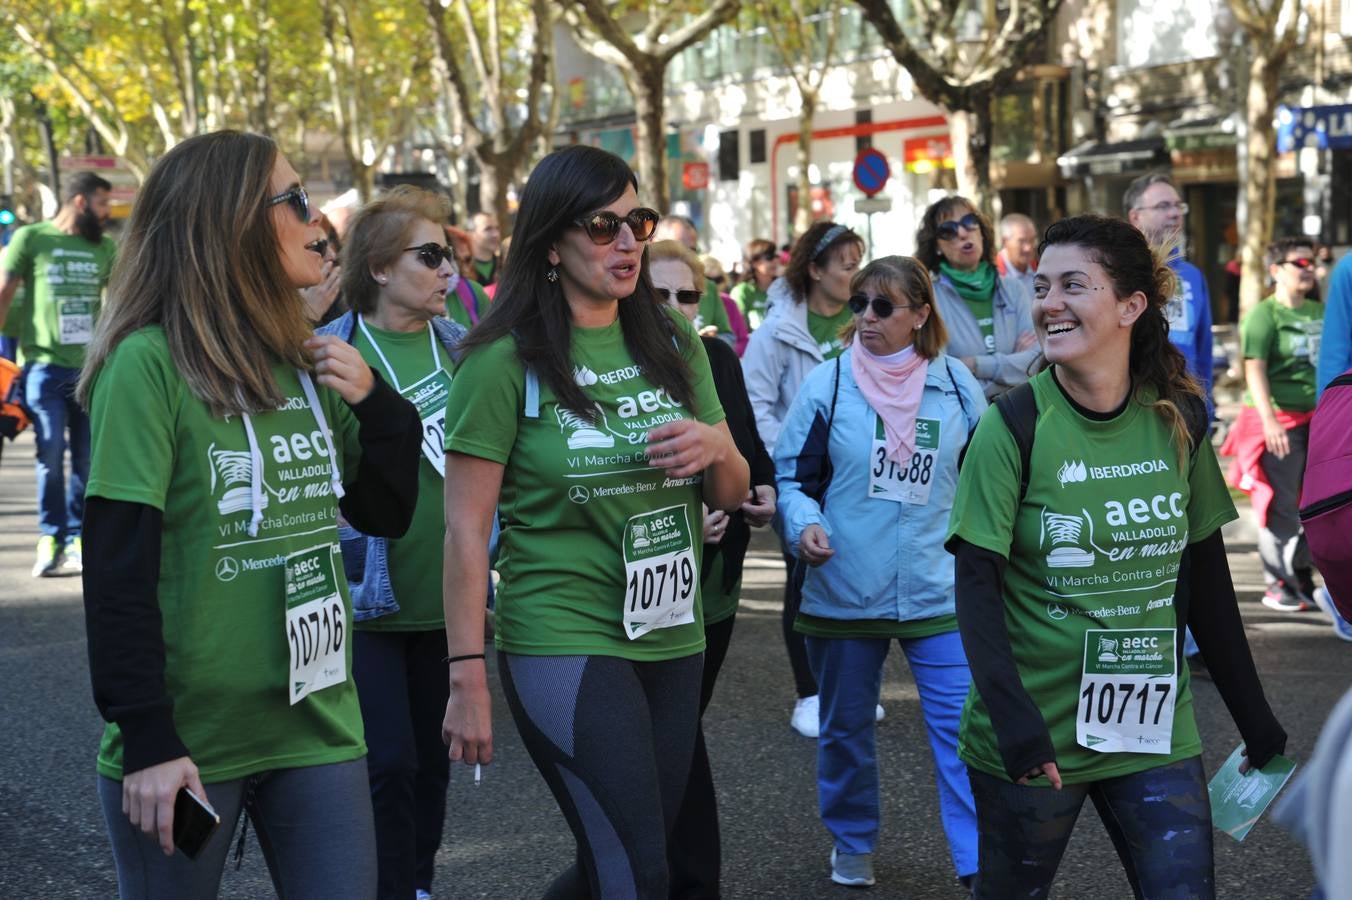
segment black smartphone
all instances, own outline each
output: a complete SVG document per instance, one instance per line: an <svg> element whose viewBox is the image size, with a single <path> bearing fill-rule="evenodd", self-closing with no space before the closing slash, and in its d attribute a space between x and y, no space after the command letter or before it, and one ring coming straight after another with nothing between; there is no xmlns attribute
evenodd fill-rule
<svg viewBox="0 0 1352 900"><path fill-rule="evenodd" d="M173 841L176 847L191 859L195 859L220 823L220 817L211 806L184 786L178 792L175 803L173 830Z"/></svg>

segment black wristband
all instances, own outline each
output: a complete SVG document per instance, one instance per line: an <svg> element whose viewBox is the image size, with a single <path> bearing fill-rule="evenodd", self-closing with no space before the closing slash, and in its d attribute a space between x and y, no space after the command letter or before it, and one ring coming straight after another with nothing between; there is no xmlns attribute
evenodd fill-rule
<svg viewBox="0 0 1352 900"><path fill-rule="evenodd" d="M455 663L460 661L476 659L486 659L486 655L482 653L445 657L444 662L448 664Z"/></svg>

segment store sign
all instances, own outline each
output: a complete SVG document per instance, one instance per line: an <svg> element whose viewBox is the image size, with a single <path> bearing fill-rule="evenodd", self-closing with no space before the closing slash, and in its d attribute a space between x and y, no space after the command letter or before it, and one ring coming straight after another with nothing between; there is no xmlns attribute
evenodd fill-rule
<svg viewBox="0 0 1352 900"><path fill-rule="evenodd" d="M1281 106L1278 110L1277 149L1281 153L1304 148L1331 149L1352 149L1352 105L1299 107L1297 108Z"/></svg>
<svg viewBox="0 0 1352 900"><path fill-rule="evenodd" d="M688 162L683 164L682 173L682 185L687 190L703 190L708 188L710 179L710 167L708 163L700 162Z"/></svg>
<svg viewBox="0 0 1352 900"><path fill-rule="evenodd" d="M952 170L955 166L950 137L946 134L905 140L903 146L903 158L906 171L916 174L928 174L940 168Z"/></svg>
<svg viewBox="0 0 1352 900"><path fill-rule="evenodd" d="M582 109L586 104L586 85L585 80L581 77L572 77L567 84L567 95L570 106L574 109Z"/></svg>

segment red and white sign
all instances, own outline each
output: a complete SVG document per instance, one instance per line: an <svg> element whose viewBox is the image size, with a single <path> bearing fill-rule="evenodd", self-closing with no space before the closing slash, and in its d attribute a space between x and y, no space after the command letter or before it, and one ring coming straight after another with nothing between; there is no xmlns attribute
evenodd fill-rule
<svg viewBox="0 0 1352 900"><path fill-rule="evenodd" d="M708 188L710 180L710 167L708 163L702 162L688 162L683 164L682 175L682 185L687 190L703 190Z"/></svg>
<svg viewBox="0 0 1352 900"><path fill-rule="evenodd" d="M903 146L903 156L904 166L908 172L919 174L927 174L940 168L953 169L955 164L952 153L952 147L949 135L942 134L905 140Z"/></svg>

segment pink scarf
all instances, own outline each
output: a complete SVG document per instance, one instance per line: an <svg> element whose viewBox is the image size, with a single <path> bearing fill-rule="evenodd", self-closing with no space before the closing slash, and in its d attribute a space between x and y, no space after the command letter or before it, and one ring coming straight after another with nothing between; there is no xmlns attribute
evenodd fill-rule
<svg viewBox="0 0 1352 900"><path fill-rule="evenodd" d="M913 346L886 357L874 356L855 339L852 346L851 361L852 374L865 399L883 422L888 455L899 464L909 460L914 450L916 419L920 405L928 367L928 360L916 353Z"/></svg>

